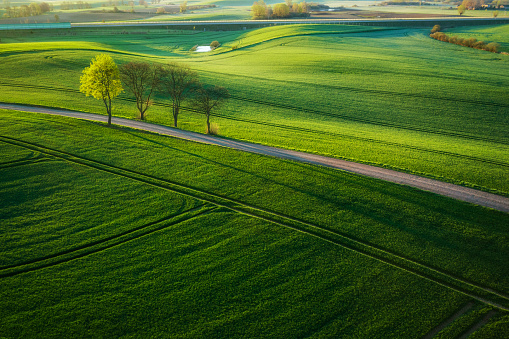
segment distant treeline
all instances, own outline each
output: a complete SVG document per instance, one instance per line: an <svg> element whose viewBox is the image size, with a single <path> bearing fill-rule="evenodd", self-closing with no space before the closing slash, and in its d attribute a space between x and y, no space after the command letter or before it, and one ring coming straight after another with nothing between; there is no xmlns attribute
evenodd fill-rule
<svg viewBox="0 0 509 339"><path fill-rule="evenodd" d="M3 16L7 18L16 18L33 16L40 15L49 11L53 10L53 6L45 2L40 3L32 3L29 5L22 5L18 7L14 7L6 6L4 15Z"/></svg>
<svg viewBox="0 0 509 339"><path fill-rule="evenodd" d="M82 9L87 9L91 8L91 5L89 3L82 1L70 2L72 1L65 1L61 3L60 8L62 10Z"/></svg>
<svg viewBox="0 0 509 339"><path fill-rule="evenodd" d="M255 19L285 18L294 17L304 17L308 16L309 10L307 3L304 1L300 3L293 3L292 0L286 0L286 3L275 4L274 7L266 4L263 0L255 1L252 7L252 18Z"/></svg>

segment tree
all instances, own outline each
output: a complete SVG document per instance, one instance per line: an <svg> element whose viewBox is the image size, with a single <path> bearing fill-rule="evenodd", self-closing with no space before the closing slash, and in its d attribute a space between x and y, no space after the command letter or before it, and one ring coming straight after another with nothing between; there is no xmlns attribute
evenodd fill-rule
<svg viewBox="0 0 509 339"><path fill-rule="evenodd" d="M262 19L266 18L267 13L267 6L263 0L259 0L259 1L253 3L251 11L252 11L252 18L255 19Z"/></svg>
<svg viewBox="0 0 509 339"><path fill-rule="evenodd" d="M144 62L130 62L120 67L120 76L123 83L136 98L136 104L140 114L140 119L144 121L146 111L150 106L152 93L156 90L159 85L161 71L160 67Z"/></svg>
<svg viewBox="0 0 509 339"><path fill-rule="evenodd" d="M187 10L187 1L185 1L181 3L180 6L180 13L185 13Z"/></svg>
<svg viewBox="0 0 509 339"><path fill-rule="evenodd" d="M118 67L110 56L105 54L99 54L91 62L90 66L84 69L80 78L80 92L84 93L87 97L90 95L99 100L103 100L108 114L108 125L111 125L111 100L120 94L123 90L120 79Z"/></svg>
<svg viewBox="0 0 509 339"><path fill-rule="evenodd" d="M273 11L273 15L276 17L283 18L289 17L290 13L290 10L286 3L275 4Z"/></svg>
<svg viewBox="0 0 509 339"><path fill-rule="evenodd" d="M463 4L459 6L458 5L457 9L460 16L465 12L465 7Z"/></svg>
<svg viewBox="0 0 509 339"><path fill-rule="evenodd" d="M161 89L168 94L172 101L172 112L174 120L174 126L177 127L177 122L180 109L182 102L190 98L191 95L196 91L199 86L198 77L197 73L191 70L188 66L175 63L171 63L164 66L161 71Z"/></svg>
<svg viewBox="0 0 509 339"><path fill-rule="evenodd" d="M304 1L299 4L299 13L308 13L308 7L306 2Z"/></svg>
<svg viewBox="0 0 509 339"><path fill-rule="evenodd" d="M229 93L227 89L218 85L213 87L200 88L197 90L197 94L193 100L193 106L199 111L200 111L206 115L207 130L207 134L211 134L210 123L210 115L212 110L221 106L229 97Z"/></svg>

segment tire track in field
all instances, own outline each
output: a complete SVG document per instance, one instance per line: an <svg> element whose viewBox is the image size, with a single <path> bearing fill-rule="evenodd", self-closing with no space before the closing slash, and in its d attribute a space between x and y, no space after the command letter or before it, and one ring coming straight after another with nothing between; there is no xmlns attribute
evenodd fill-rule
<svg viewBox="0 0 509 339"><path fill-rule="evenodd" d="M399 123L394 123L367 118L355 117L349 115L338 113L333 113L285 104L281 104L233 95L231 95L232 98L241 101L279 108L299 111L316 115L338 118L349 121L364 123L370 125L394 128L440 135L457 137L472 140L484 141L509 145L509 140L504 140L472 135L459 132L437 130L415 126L406 125ZM80 94L80 90L67 88L41 85L31 85L0 81L0 86L5 86L19 88L37 89L66 92ZM322 88L329 88L341 90L343 87L328 85L323 85L293 81L278 80L238 75L230 75L233 77L240 77L257 79L266 81L294 83L300 85L312 86ZM135 102L135 99L119 97L120 101ZM155 106L171 107L169 104L154 102ZM217 72L209 71L201 71L205 73L223 74ZM367 91L378 92L375 90L370 90L356 89L360 91ZM500 107L509 108L509 105L500 104ZM479 101L478 105L487 105L487 103ZM398 96L397 92L393 92L394 96ZM408 97L415 94L407 93ZM447 98L442 100L455 101ZM463 100L455 100L459 102L466 102ZM186 108L190 111L196 111L190 108ZM314 131L314 133L321 133L321 131ZM352 87L352 91L357 90ZM229 119L227 115L223 117ZM437 98L430 97L432 100ZM262 121L257 123L263 124ZM382 140L377 142L383 143Z"/></svg>
<svg viewBox="0 0 509 339"><path fill-rule="evenodd" d="M445 155L457 157L480 162L509 167L509 163L462 154L425 148L423 147L408 145L365 137L353 136L327 131L320 131L302 127L283 125L281 124L262 122L255 120L232 117L228 115L213 113L211 115L216 117L256 124L263 125L285 129L311 133L316 134L328 135L351 139L367 141L390 146L393 146L425 152ZM471 136L459 133L450 132L442 133L439 131L433 131L422 128L406 128L393 124L378 123L373 125L388 127L399 128L439 135L451 136L478 141L482 141L496 143L505 145L509 145L509 141L507 142L484 137ZM292 108L290 106L267 103L258 100L244 99L235 96L231 96L232 98L248 102L275 107L300 111L307 113L316 113L312 110L304 109L296 107ZM317 114L335 117L339 117L337 114L319 113ZM360 122L371 124L371 123L357 119ZM190 109L182 107L186 110Z"/></svg>
<svg viewBox="0 0 509 339"><path fill-rule="evenodd" d="M437 334L448 326L461 316L466 313L474 306L474 302L470 301L460 309L453 314L452 316L447 319L443 321L437 326L425 335L422 339L430 339L434 338Z"/></svg>
<svg viewBox="0 0 509 339"><path fill-rule="evenodd" d="M487 323L490 319L490 318L494 316L497 312L496 310L492 310L487 314L478 322L468 330L462 335L458 338L460 339L464 339L468 338L468 337Z"/></svg>
<svg viewBox="0 0 509 339"><path fill-rule="evenodd" d="M414 260L401 256L381 247L374 245L341 232L329 229L289 216L252 205L214 193L208 192L200 189L132 170L122 168L102 162L89 159L29 142L10 137L0 136L0 141L43 153L63 160L99 170L126 178L135 180L152 186L178 193L245 215L266 221L270 223L282 226L346 249L387 264L438 284L505 311L509 311L509 298L501 293L432 267Z"/></svg>
<svg viewBox="0 0 509 339"><path fill-rule="evenodd" d="M207 214L216 210L216 206L210 207L205 204L201 205L178 214L171 215L161 219L123 232L118 234L73 248L63 251L17 264L0 267L0 279L38 270L88 256L105 250L140 238L165 229L178 224Z"/></svg>
<svg viewBox="0 0 509 339"><path fill-rule="evenodd" d="M123 118L113 117L113 123L119 125L197 142L231 148L247 152L260 154L293 161L300 162L338 169L409 186L460 200L495 209L504 212L509 212L509 202L506 197L462 186L403 172L384 168L352 161L309 153L296 151L247 142L237 141L233 139L218 138L203 134L177 129L163 125L154 124ZM23 111L58 115L93 121L106 122L107 116L103 115L58 109L33 106L23 106L12 104L0 104L0 108Z"/></svg>
<svg viewBox="0 0 509 339"><path fill-rule="evenodd" d="M466 103L477 105L505 108L509 108L509 104L497 103L465 98L466 99L459 99L436 95L429 95L421 93L416 93L400 92L381 90L377 89L359 88L347 86L334 85L310 83L294 80L284 80L270 79L261 77L217 72L208 70L200 70L200 72L224 76L249 79L253 79L288 84L295 84L305 86L311 86L320 89L327 88L331 89L364 94L380 95L394 97L405 97L445 101L449 102Z"/></svg>
<svg viewBox="0 0 509 339"><path fill-rule="evenodd" d="M429 153L451 156L462 159L501 166L505 167L509 167L509 163L480 157L426 148L370 138L357 136L347 135L339 133L310 129L302 127L292 126L249 119L233 117L225 114L211 113L212 116L224 119L266 126L274 127L287 130L332 136L349 139L366 141L383 145L396 147ZM435 131L427 129L415 127L406 127L395 124L375 122L369 122L369 120L351 119L343 117L337 114L331 114L313 110L274 104L240 97L232 96L235 99L280 108L297 110L303 112L342 118L342 119L356 121L369 124L387 127L404 129L423 132L433 134L457 137L466 139L509 145L509 141L505 142L500 140L485 137L475 136L452 132ZM64 91L74 93L79 93L79 91L71 89L31 85L19 85L19 87ZM189 107L181 106L182 110L197 114L203 114L195 109ZM171 104L154 102L154 106L165 107L171 107ZM125 98L118 98L118 100L129 102L135 102L135 99ZM16 84L11 87L17 87ZM0 82L0 85L5 84Z"/></svg>
<svg viewBox="0 0 509 339"><path fill-rule="evenodd" d="M43 162L52 160L51 159L51 158L41 154L38 155L34 157L30 157L16 160L0 163L0 169L15 167L30 164Z"/></svg>

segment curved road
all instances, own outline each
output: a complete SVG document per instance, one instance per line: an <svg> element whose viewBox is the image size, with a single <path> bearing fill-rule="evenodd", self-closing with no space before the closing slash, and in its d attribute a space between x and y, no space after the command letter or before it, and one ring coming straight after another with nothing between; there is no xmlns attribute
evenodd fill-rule
<svg viewBox="0 0 509 339"><path fill-rule="evenodd" d="M112 117L112 124L129 127L202 143L221 146L248 152L271 156L284 159L318 165L343 170L362 175L412 187L482 206L509 213L509 198L469 188L383 168L312 154L245 142L219 138L207 135L139 121L116 117ZM101 122L107 122L107 116L66 110L0 103L0 108L18 111L42 113L70 117Z"/></svg>

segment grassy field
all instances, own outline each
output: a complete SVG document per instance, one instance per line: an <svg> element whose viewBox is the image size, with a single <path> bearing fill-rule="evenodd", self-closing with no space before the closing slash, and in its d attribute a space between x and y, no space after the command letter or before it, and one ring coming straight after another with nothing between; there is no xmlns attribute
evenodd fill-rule
<svg viewBox="0 0 509 339"><path fill-rule="evenodd" d="M233 99L212 118L222 136L328 155L424 175L508 195L509 141L507 109L509 105L507 97L509 58L505 56L444 43L428 38L428 30L326 25L293 25L271 27L253 30L225 32L147 28L74 29L66 31L2 32L1 64L3 101L68 108L91 112L104 113L102 103L77 93L81 70L99 53L110 53L119 64L136 59L161 63L171 61L185 62L198 71L203 82L225 86L230 90ZM156 96L156 105L147 112L149 121L164 124L171 124L167 97ZM205 130L203 117L191 112L183 112L179 127L200 132ZM114 114L136 119L135 107L126 93L114 103ZM193 53L188 50L195 45L207 45L216 39L223 45L211 53ZM462 28L462 30L483 34L492 28ZM493 28L501 36L508 30L507 25ZM24 77L29 71L33 77Z"/></svg>
<svg viewBox="0 0 509 339"><path fill-rule="evenodd" d="M2 245L0 252L0 337L140 336L209 337L321 337L420 338L438 326L441 322L472 302L472 307L439 333L442 337L465 333L486 315L494 313L488 324L474 333L474 338L496 338L496 334L507 332L508 280L507 268L509 215L408 188L343 172L215 147L123 128L107 128L101 124L72 119L0 110L0 241Z"/></svg>
<svg viewBox="0 0 509 339"><path fill-rule="evenodd" d="M451 35L457 35L462 37L467 38L473 37L480 41L484 41L487 43L491 42L495 42L500 44L499 50L502 51L509 52L509 26L503 25L505 26L491 27L482 28L476 27L477 28L467 27L458 27L444 30Z"/></svg>

